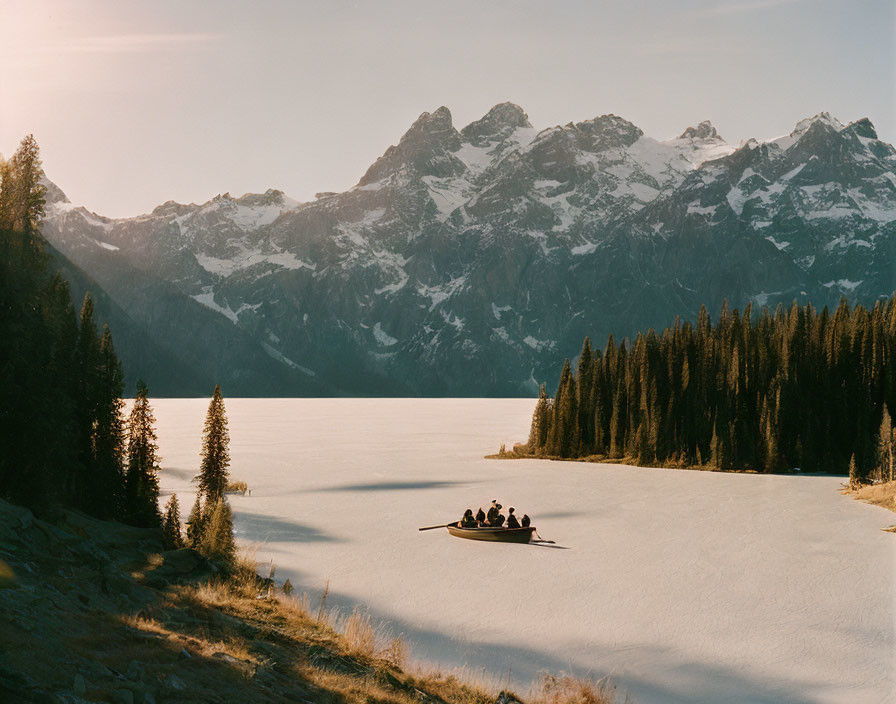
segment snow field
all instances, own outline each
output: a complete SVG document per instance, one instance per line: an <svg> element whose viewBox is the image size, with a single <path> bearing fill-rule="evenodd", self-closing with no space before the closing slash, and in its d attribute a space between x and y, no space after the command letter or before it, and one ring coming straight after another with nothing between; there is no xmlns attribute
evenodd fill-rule
<svg viewBox="0 0 896 704"><path fill-rule="evenodd" d="M894 522L892 513L840 495L841 478L744 475L562 462L483 460L483 455L526 438L534 400L432 399L228 399L233 479L248 481L252 496L231 496L239 543L258 546L258 560L275 562L278 580L288 579L309 596L313 609L329 581L328 604L349 612L357 604L408 642L413 659L479 673L524 690L541 671L612 677L642 704L678 702L892 702L896 680L896 539L880 529ZM163 463L162 502L176 490L185 515L191 506L207 399L154 401ZM465 508L485 507L492 498L530 514L541 536L557 541L558 547L488 544L451 538L444 530L420 532L416 528L458 519Z"/></svg>

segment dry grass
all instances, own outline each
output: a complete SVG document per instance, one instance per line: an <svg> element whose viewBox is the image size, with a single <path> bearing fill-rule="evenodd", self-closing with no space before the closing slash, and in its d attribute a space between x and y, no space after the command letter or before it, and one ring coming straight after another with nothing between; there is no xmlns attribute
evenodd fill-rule
<svg viewBox="0 0 896 704"><path fill-rule="evenodd" d="M337 630L343 637L347 652L353 656L372 662L383 663L396 669L400 669L407 663L408 649L406 642L400 637L395 637L384 624L374 625L369 615L356 608L343 624L337 625ZM339 622L338 615L330 614L325 623Z"/></svg>
<svg viewBox="0 0 896 704"><path fill-rule="evenodd" d="M224 493L237 493L245 495L248 490L248 484L244 481L236 481L236 480L228 482Z"/></svg>
<svg viewBox="0 0 896 704"><path fill-rule="evenodd" d="M416 686L436 696L446 702L457 702L465 704L494 704L498 693L501 688L494 683L494 679L483 675L471 674L464 669L456 674L446 674L439 670L422 670L415 673L412 679Z"/></svg>
<svg viewBox="0 0 896 704"><path fill-rule="evenodd" d="M597 681L575 677L570 675L556 676L546 674L542 676L539 685L539 691L531 701L531 704L614 704L617 700L618 693L615 686L605 678ZM626 695L625 702L631 702Z"/></svg>
<svg viewBox="0 0 896 704"><path fill-rule="evenodd" d="M844 488L844 493L852 495L854 499L860 500L870 504L880 506L896 513L896 481L877 484L864 485L854 489ZM896 524L882 530L888 532L896 533Z"/></svg>
<svg viewBox="0 0 896 704"><path fill-rule="evenodd" d="M892 511L896 511L896 481L884 483L860 486L856 489L849 491L855 499L886 508Z"/></svg>
<svg viewBox="0 0 896 704"><path fill-rule="evenodd" d="M293 657L291 666L297 677L339 697L336 701L351 702L381 702L385 704L416 704L434 697L451 704L493 704L497 690L438 673L404 669L408 658L408 648L403 639L392 636L385 627L376 625L366 612L355 610L345 619L335 610L313 613L309 608L310 599L306 593L297 598L269 590L262 579L257 580L254 595L243 578L235 582L218 580L181 588L181 594L195 609L210 608L276 635L282 643L285 638L300 650L310 649L311 656ZM192 652L207 655L224 652L246 663L261 663L248 641L234 634L224 635L219 628L212 633L192 634ZM140 622L143 629L164 629L154 622ZM216 625L233 629L221 621Z"/></svg>
<svg viewBox="0 0 896 704"><path fill-rule="evenodd" d="M347 620L344 627L345 642L351 652L359 657L372 658L376 655L376 634L368 615L362 613L356 609Z"/></svg>
<svg viewBox="0 0 896 704"><path fill-rule="evenodd" d="M408 647L405 641L399 637L392 637L379 653L380 657L396 669L402 669L406 666L408 651Z"/></svg>

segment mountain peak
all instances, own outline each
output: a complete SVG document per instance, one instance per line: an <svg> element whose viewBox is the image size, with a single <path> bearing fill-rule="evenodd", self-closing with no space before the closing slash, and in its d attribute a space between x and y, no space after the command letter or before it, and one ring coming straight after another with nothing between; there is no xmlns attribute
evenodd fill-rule
<svg viewBox="0 0 896 704"><path fill-rule="evenodd" d="M460 131L465 139L474 143L495 141L506 137L517 128L528 128L532 127L527 115L521 107L511 102L503 102L492 107L482 118L469 124Z"/></svg>
<svg viewBox="0 0 896 704"><path fill-rule="evenodd" d="M866 117L851 123L848 125L847 129L859 136L870 139L878 139L878 136L872 122Z"/></svg>
<svg viewBox="0 0 896 704"><path fill-rule="evenodd" d="M627 147L634 143L643 135L643 131L632 123L621 117L611 114L598 116L593 119L568 125L586 138L583 146L590 150L599 151L612 147Z"/></svg>
<svg viewBox="0 0 896 704"><path fill-rule="evenodd" d="M69 199L61 189L44 175L40 180L41 185L45 187L46 191L45 196L45 201L47 205L51 205L55 203L70 203Z"/></svg>
<svg viewBox="0 0 896 704"><path fill-rule="evenodd" d="M420 175L429 175L441 177L455 175L463 171L464 167L462 163L450 155L461 146L459 133L453 126L450 110L443 105L432 113L426 112L422 113L402 137L397 146L390 146L386 151L368 170L359 182L359 186L367 185L408 168Z"/></svg>
<svg viewBox="0 0 896 704"><path fill-rule="evenodd" d="M709 120L703 120L695 127L688 127L679 137L679 139L722 139L716 129Z"/></svg>
<svg viewBox="0 0 896 704"><path fill-rule="evenodd" d="M801 135L810 129L816 123L832 128L838 132L844 128L843 124L828 112L821 112L813 116L805 118L799 121L791 133L791 136Z"/></svg>
<svg viewBox="0 0 896 704"><path fill-rule="evenodd" d="M441 106L432 113L424 112L417 118L403 138L413 133L426 131L427 132L433 131L452 130L453 128L451 111L445 106Z"/></svg>
<svg viewBox="0 0 896 704"><path fill-rule="evenodd" d="M399 146L421 142L446 142L459 145L458 133L453 126L451 112L447 107L441 106L432 113L426 112L422 113L401 138Z"/></svg>

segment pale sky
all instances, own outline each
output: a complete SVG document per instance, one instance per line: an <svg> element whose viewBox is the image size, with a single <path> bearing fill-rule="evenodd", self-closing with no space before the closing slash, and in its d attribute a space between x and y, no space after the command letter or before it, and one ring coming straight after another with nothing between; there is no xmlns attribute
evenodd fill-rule
<svg viewBox="0 0 896 704"><path fill-rule="evenodd" d="M0 152L9 156L23 136L31 131L40 143L46 172L75 202L106 216L127 216L147 212L163 201L202 202L223 191L236 195L275 187L302 201L319 191L340 191L351 187L378 156L399 138L419 114L447 105L458 129L506 99L521 105L538 128L614 113L632 121L652 137L666 139L707 118L729 142L786 135L800 118L827 110L845 123L868 116L886 141L896 142L896 0L514 0L346 2L53 0L1 0L0 5Z"/></svg>

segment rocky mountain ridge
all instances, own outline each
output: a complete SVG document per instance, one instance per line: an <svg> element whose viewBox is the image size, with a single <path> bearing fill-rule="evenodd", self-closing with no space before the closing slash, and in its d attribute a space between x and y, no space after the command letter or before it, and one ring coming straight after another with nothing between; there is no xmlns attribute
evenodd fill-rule
<svg viewBox="0 0 896 704"><path fill-rule="evenodd" d="M458 131L446 107L421 115L400 140L373 163L354 188L301 204L274 190L235 198L225 193L203 204L164 203L147 215L110 220L69 204L59 189L51 190L44 232L52 244L90 274L124 310L159 339L173 351L189 354L193 365L242 394L530 395L540 380L553 379L564 356L574 356L587 333L600 345L610 331L618 337L669 323L676 314L693 316L700 304L765 305L808 299L817 305L834 303L842 294L868 304L896 287L896 150L879 139L867 118L844 126L826 113L803 120L785 137L730 146L708 121L687 129L676 139L658 142L615 114L538 130L519 106L504 102ZM158 313L159 290L166 291L173 320Z"/></svg>

